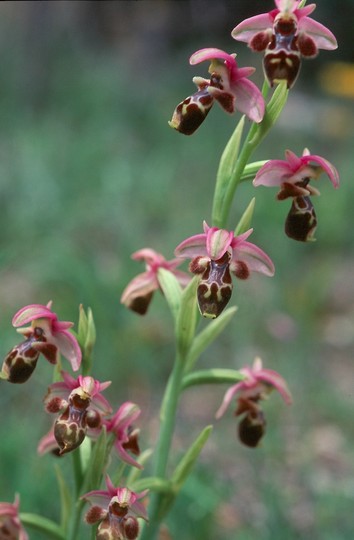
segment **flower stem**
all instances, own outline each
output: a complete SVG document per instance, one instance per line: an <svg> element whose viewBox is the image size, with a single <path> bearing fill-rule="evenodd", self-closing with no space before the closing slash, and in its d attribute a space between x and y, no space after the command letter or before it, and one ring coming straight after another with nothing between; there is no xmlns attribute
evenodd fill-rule
<svg viewBox="0 0 354 540"><path fill-rule="evenodd" d="M175 363L168 382L161 407L160 416L160 432L156 450L155 472L155 476L163 479L167 478L166 473L171 445L174 431L177 409L182 386L181 384L184 371L184 366L185 362L180 353L177 353ZM151 499L150 506L150 522L148 526L143 529L141 540L153 540L156 538L161 521L163 517L161 510L166 497L170 497L170 494L160 493L153 493Z"/></svg>

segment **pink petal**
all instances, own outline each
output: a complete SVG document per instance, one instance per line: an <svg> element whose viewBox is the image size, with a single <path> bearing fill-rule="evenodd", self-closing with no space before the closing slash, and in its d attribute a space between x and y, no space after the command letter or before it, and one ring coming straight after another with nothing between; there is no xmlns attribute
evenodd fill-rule
<svg viewBox="0 0 354 540"><path fill-rule="evenodd" d="M102 413L104 415L110 414L112 412L112 408L110 404L106 398L99 393L94 396L91 401L91 406L95 409Z"/></svg>
<svg viewBox="0 0 354 540"><path fill-rule="evenodd" d="M244 387L244 383L245 382L241 381L229 388L225 394L221 405L216 414L216 418L220 418L226 411L234 397L237 393L238 391L243 389Z"/></svg>
<svg viewBox="0 0 354 540"><path fill-rule="evenodd" d="M94 506L98 506L103 509L107 510L112 497L109 495L107 491L99 490L95 490L97 491L92 491L85 494L80 498L87 500L87 501Z"/></svg>
<svg viewBox="0 0 354 540"><path fill-rule="evenodd" d="M142 503L137 500L131 505L131 510L136 516L148 521L148 517L147 512L145 507ZM149 490L145 490L145 491L140 494L139 494L138 498L140 498L146 495L148 491Z"/></svg>
<svg viewBox="0 0 354 540"><path fill-rule="evenodd" d="M76 338L68 331L63 331L54 335L51 340L58 348L63 356L69 361L72 367L73 371L78 371L81 363L82 358L82 354Z"/></svg>
<svg viewBox="0 0 354 540"><path fill-rule="evenodd" d="M252 82L247 79L243 78L232 84L232 90L236 98L236 108L247 116L253 121L257 123L261 122L263 118L265 110L265 102L263 97L257 86Z"/></svg>
<svg viewBox="0 0 354 540"><path fill-rule="evenodd" d="M237 73L237 79L246 78L252 75L256 70L254 67L245 67L241 68L238 68Z"/></svg>
<svg viewBox="0 0 354 540"><path fill-rule="evenodd" d="M78 379L73 378L70 374L64 371L61 371L61 375L63 378L63 383L59 382L60 383L55 383L50 387L61 384L65 384L65 385L70 391L74 389L74 388L78 388L79 384L77 380Z"/></svg>
<svg viewBox="0 0 354 540"><path fill-rule="evenodd" d="M17 312L14 316L12 321L13 327L19 327L29 323L34 320L45 318L49 319L53 321L57 319L56 313L54 313L44 305L37 304L33 304L24 307Z"/></svg>
<svg viewBox="0 0 354 540"><path fill-rule="evenodd" d="M269 187L280 186L284 181L289 179L293 173L292 169L286 161L282 160L270 160L264 165L260 168L255 177L252 184L256 187L262 185Z"/></svg>
<svg viewBox="0 0 354 540"><path fill-rule="evenodd" d="M37 449L38 454L41 455L52 451L58 449L58 444L55 438L53 428L53 426L48 433L40 439Z"/></svg>
<svg viewBox="0 0 354 540"><path fill-rule="evenodd" d="M132 402L124 402L119 408L111 420L109 429L113 431L119 429L123 430L133 423L140 416L141 412L139 406Z"/></svg>
<svg viewBox="0 0 354 540"><path fill-rule="evenodd" d="M290 150L286 150L285 152L285 156L288 163L293 172L296 172L303 164L303 158L298 157L295 153Z"/></svg>
<svg viewBox="0 0 354 540"><path fill-rule="evenodd" d="M231 247L234 248L241 244L252 234L253 230L253 228L251 228L249 229L243 233L235 237L234 238L231 244Z"/></svg>
<svg viewBox="0 0 354 540"><path fill-rule="evenodd" d="M317 163L326 173L335 188L339 188L339 175L337 169L327 160L317 155L307 155L302 158L303 163L308 164L311 162Z"/></svg>
<svg viewBox="0 0 354 540"><path fill-rule="evenodd" d="M176 248L174 253L178 257L190 258L194 258L198 256L208 256L206 245L206 241L207 235L205 234L200 234L189 237L185 240L179 244Z"/></svg>
<svg viewBox="0 0 354 540"><path fill-rule="evenodd" d="M106 485L109 493L111 497L115 496L117 492L117 488L114 486L108 474L107 474L105 479L106 481Z"/></svg>
<svg viewBox="0 0 354 540"><path fill-rule="evenodd" d="M68 388L68 387L65 382L58 382L50 385L47 393L43 400L45 404L46 404L54 398L58 398L62 399L67 400L68 397L72 389Z"/></svg>
<svg viewBox="0 0 354 540"><path fill-rule="evenodd" d="M292 397L287 385L284 379L276 372L272 370L265 369L260 371L257 375L257 379L266 383L274 387L280 394L284 400L288 404L292 404Z"/></svg>
<svg viewBox="0 0 354 540"><path fill-rule="evenodd" d="M206 243L207 253L210 258L214 260L220 259L230 247L234 236L233 232L222 229L215 228L211 228L207 234Z"/></svg>
<svg viewBox="0 0 354 540"><path fill-rule="evenodd" d="M300 21L305 17L306 17L314 11L316 7L316 4L310 4L306 5L302 8L298 9L294 9L294 13L298 20L299 21ZM298 5L301 2L297 2Z"/></svg>
<svg viewBox="0 0 354 540"><path fill-rule="evenodd" d="M249 42L253 37L253 36L262 31L272 28L273 24L273 19L269 13L264 13L246 19L236 26L231 33L231 36L235 39L239 41L245 42Z"/></svg>
<svg viewBox="0 0 354 540"><path fill-rule="evenodd" d="M166 262L163 266L165 268L172 271L183 263L180 258L175 258L171 260Z"/></svg>
<svg viewBox="0 0 354 540"><path fill-rule="evenodd" d="M117 439L114 444L115 450L116 448L117 453L122 461L130 465L142 470L143 466L136 461L131 455L129 455L122 445L122 442Z"/></svg>
<svg viewBox="0 0 354 540"><path fill-rule="evenodd" d="M147 262L149 264L161 264L165 262L165 259L161 254L150 248L144 248L142 249L137 251L131 255L131 258L135 260L143 260Z"/></svg>
<svg viewBox="0 0 354 540"><path fill-rule="evenodd" d="M331 31L323 25L309 17L304 17L299 23L298 32L308 34L312 38L316 45L318 49L331 50L335 50L338 46L337 41L335 37Z"/></svg>
<svg viewBox="0 0 354 540"><path fill-rule="evenodd" d="M154 291L159 287L157 279L154 272L148 271L137 275L127 286L123 292L120 301L125 305L129 306L134 299L139 297L143 297L149 294Z"/></svg>
<svg viewBox="0 0 354 540"><path fill-rule="evenodd" d="M192 54L189 61L191 65L195 65L207 60L220 59L224 60L227 62L232 64L235 63L235 58L231 55L217 48L205 48L199 50Z"/></svg>
<svg viewBox="0 0 354 540"><path fill-rule="evenodd" d="M243 242L239 247L234 250L232 258L233 261L240 261L245 262L247 266L250 271L258 272L270 277L274 275L275 270L274 265L272 261L264 251L257 246L252 243L248 242Z"/></svg>

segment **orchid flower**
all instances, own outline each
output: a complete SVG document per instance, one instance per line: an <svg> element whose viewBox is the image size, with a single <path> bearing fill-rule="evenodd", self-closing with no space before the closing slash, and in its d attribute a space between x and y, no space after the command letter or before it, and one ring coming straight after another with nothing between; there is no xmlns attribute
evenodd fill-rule
<svg viewBox="0 0 354 540"><path fill-rule="evenodd" d="M257 446L265 431L265 420L263 412L259 405L259 401L267 398L270 392L274 389L278 391L286 404L292 404L292 398L290 392L284 379L275 371L263 368L261 358L256 358L252 367L248 366L244 367L239 371L246 377L236 384L229 388L225 394L222 404L216 413L216 417L219 418L223 415L236 395L238 395L237 402L236 416L245 415L239 425L239 435L241 442L248 446L253 447Z"/></svg>
<svg viewBox="0 0 354 540"><path fill-rule="evenodd" d="M108 538L119 540L134 540L138 537L139 531L139 524L137 518L142 518L147 521L148 519L145 507L139 500L147 494L147 490L139 494L132 491L127 488L116 488L112 483L107 474L106 479L107 491L99 490L88 492L80 498L87 500L92 506L87 513L85 518L87 523L92 524L100 522L97 533L97 538L103 538L103 534L106 534Z"/></svg>
<svg viewBox="0 0 354 540"><path fill-rule="evenodd" d="M146 313L152 298L154 291L160 288L159 282L158 269L163 268L173 273L182 287L186 286L190 279L187 273L175 269L180 265L182 261L175 259L168 261L159 253L149 248L145 248L136 252L132 255L132 259L145 261L146 265L146 271L135 277L128 285L123 292L121 298L121 302L136 313L143 315Z"/></svg>
<svg viewBox="0 0 354 540"><path fill-rule="evenodd" d="M258 272L268 276L274 276L274 266L271 260L258 246L246 241L254 229L250 229L241 235L235 236L232 231L211 227L204 221L204 233L191 236L178 245L174 252L177 257L192 258L189 269L193 273L200 275L200 280L197 291L199 308L203 316L210 318L215 318L223 311L231 297L233 287L230 272L240 279L247 279L252 272Z"/></svg>
<svg viewBox="0 0 354 540"><path fill-rule="evenodd" d="M279 81L286 80L289 89L294 84L299 72L302 57L309 58L315 57L320 49L333 50L337 48L337 42L335 37L329 29L308 16L316 9L316 4L310 4L300 8L300 0L275 0L276 8L269 12L248 18L236 26L232 32L232 36L235 40L246 42L253 51L265 51L263 65L266 78L271 86Z"/></svg>
<svg viewBox="0 0 354 540"><path fill-rule="evenodd" d="M86 436L87 428L98 429L101 425L102 421L102 417L111 413L112 409L108 401L100 394L112 383L109 381L102 383L94 379L90 376L79 376L76 380L66 372L62 372L63 381L55 383L49 386L47 394L44 399L47 412L52 413L61 413L55 422L54 427L54 436L60 449L59 454L63 454L73 450L81 444ZM48 440L46 440L46 446L48 446ZM42 446L45 444L42 440Z"/></svg>
<svg viewBox="0 0 354 540"><path fill-rule="evenodd" d="M280 190L277 196L278 200L283 200L290 197L293 198L292 206L287 218L285 230L288 236L300 241L306 241L313 240L317 224L317 220L314 208L310 199L311 195L319 195L319 191L310 184L310 180L317 180L322 173L326 173L333 186L339 188L339 175L337 170L328 160L317 155L311 155L308 149L304 149L302 157L298 157L291 150L286 150L285 154L286 160L271 160L266 163L260 168L253 181L255 187L262 185L269 187L279 186Z"/></svg>
<svg viewBox="0 0 354 540"><path fill-rule="evenodd" d="M60 353L69 361L74 371L79 369L81 362L81 350L75 337L68 331L74 324L70 322L59 321L56 314L51 310L52 302L49 302L46 306L38 304L34 304L26 306L18 311L13 318L12 323L19 333L23 334L27 339L13 348L7 355L4 361L0 377L14 383L22 383L28 380L28 379L35 369L40 353L52 364L56 364ZM31 326L24 328L18 328L30 322Z"/></svg>
<svg viewBox="0 0 354 540"><path fill-rule="evenodd" d="M19 498L16 494L15 500L13 504L5 502L0 503L0 538L6 540L4 539L23 540L28 540L29 538L20 520L18 511L19 507Z"/></svg>
<svg viewBox="0 0 354 540"><path fill-rule="evenodd" d="M169 123L171 127L187 135L192 134L204 120L216 100L227 113L234 113L236 109L245 114L254 122L259 123L263 118L265 110L265 103L261 93L255 84L248 80L248 77L254 73L255 68L251 67L238 68L236 60L236 54L229 54L217 48L207 48L196 51L189 59L191 66L207 60L212 61L209 69L210 79L205 79L201 77L194 77L193 81L199 89L196 93L186 99L177 106Z"/></svg>
<svg viewBox="0 0 354 540"><path fill-rule="evenodd" d="M121 405L112 418L104 421L107 429L107 433L112 433L115 435L114 446L119 456L124 462L141 469L143 467L129 455L127 451L128 450L135 455L139 455L140 453L138 442L138 438L140 430L132 427L133 424L141 414L140 408L135 404L131 402L126 402Z"/></svg>

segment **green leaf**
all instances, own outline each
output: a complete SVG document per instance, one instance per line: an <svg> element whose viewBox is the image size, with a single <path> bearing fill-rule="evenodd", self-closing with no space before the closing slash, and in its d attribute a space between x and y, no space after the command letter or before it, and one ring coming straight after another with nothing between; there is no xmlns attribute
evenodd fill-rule
<svg viewBox="0 0 354 540"><path fill-rule="evenodd" d="M175 491L176 495L189 475L202 450L208 439L213 428L213 426L209 425L203 430L184 455L172 475L171 480L173 487L174 493Z"/></svg>
<svg viewBox="0 0 354 540"><path fill-rule="evenodd" d="M22 513L22 511L19 515L20 520L24 526L33 528L35 530L44 534L46 539L51 540L66 540L66 537L61 527L57 524L51 520L36 514L28 513Z"/></svg>
<svg viewBox="0 0 354 540"><path fill-rule="evenodd" d="M60 520L62 529L66 531L68 525L72 510L72 498L70 490L62 474L61 468L57 465L55 465L55 470L59 489L60 497L60 504L61 518Z"/></svg>
<svg viewBox="0 0 354 540"><path fill-rule="evenodd" d="M176 321L180 306L182 291L181 287L177 279L173 273L168 270L164 268L159 268L158 273L158 278L160 286L167 301L175 321Z"/></svg>
<svg viewBox="0 0 354 540"><path fill-rule="evenodd" d="M223 312L219 317L209 322L207 326L194 338L192 345L189 351L186 366L186 372L191 370L197 360L202 353L219 335L231 320L237 309L237 307L230 307Z"/></svg>
<svg viewBox="0 0 354 540"><path fill-rule="evenodd" d="M194 277L182 293L180 307L176 321L176 331L177 347L182 359L187 354L194 337L197 319L197 293L198 277Z"/></svg>
<svg viewBox="0 0 354 540"><path fill-rule="evenodd" d="M254 211L255 203L255 196L250 202L238 223L235 229L235 236L237 236L247 231L251 226L252 219Z"/></svg>
<svg viewBox="0 0 354 540"><path fill-rule="evenodd" d="M183 378L182 385L184 389L188 387L197 385L206 384L219 384L224 383L233 384L245 379L245 375L239 371L230 369L217 368L213 368L204 370L196 371L187 375Z"/></svg>
<svg viewBox="0 0 354 540"><path fill-rule="evenodd" d="M213 223L218 223L221 218L224 201L229 186L230 180L233 175L239 152L242 135L245 121L245 116L243 115L238 123L225 148L221 157L218 170L215 190L213 202Z"/></svg>

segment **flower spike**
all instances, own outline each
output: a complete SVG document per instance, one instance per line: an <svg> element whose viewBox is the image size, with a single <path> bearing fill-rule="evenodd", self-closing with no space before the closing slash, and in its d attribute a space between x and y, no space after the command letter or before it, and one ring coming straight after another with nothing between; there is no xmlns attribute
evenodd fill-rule
<svg viewBox="0 0 354 540"><path fill-rule="evenodd" d="M233 232L209 226L204 221L204 234L199 234L188 238L179 244L175 250L175 255L179 257L191 258L190 269L192 273L201 275L197 291L199 308L203 317L215 318L222 312L230 300L233 288L231 274L240 279L247 279L252 272L258 272L271 277L274 273L274 266L270 258L257 246L247 241L252 229L236 237Z"/></svg>
<svg viewBox="0 0 354 540"><path fill-rule="evenodd" d="M237 54L229 54L217 48L206 48L196 51L190 58L190 64L195 65L205 61L212 61L209 69L210 79L205 79L201 77L194 77L193 81L199 89L196 93L188 97L177 106L169 123L171 127L184 134L189 135L193 134L207 116L215 100L227 113L234 113L236 109L245 114L254 122L259 123L264 118L265 106L263 96L255 84L247 79L256 70L251 67L239 68L235 58Z"/></svg>
<svg viewBox="0 0 354 540"><path fill-rule="evenodd" d="M308 16L317 6L313 3L299 9L300 0L275 0L276 8L269 12L248 18L236 26L232 32L232 37L237 40L246 42L253 51L265 51L263 62L264 73L271 86L285 79L289 89L293 86L299 73L302 57L311 58L317 56L319 49L333 50L337 48L337 42L335 37L329 29Z"/></svg>

